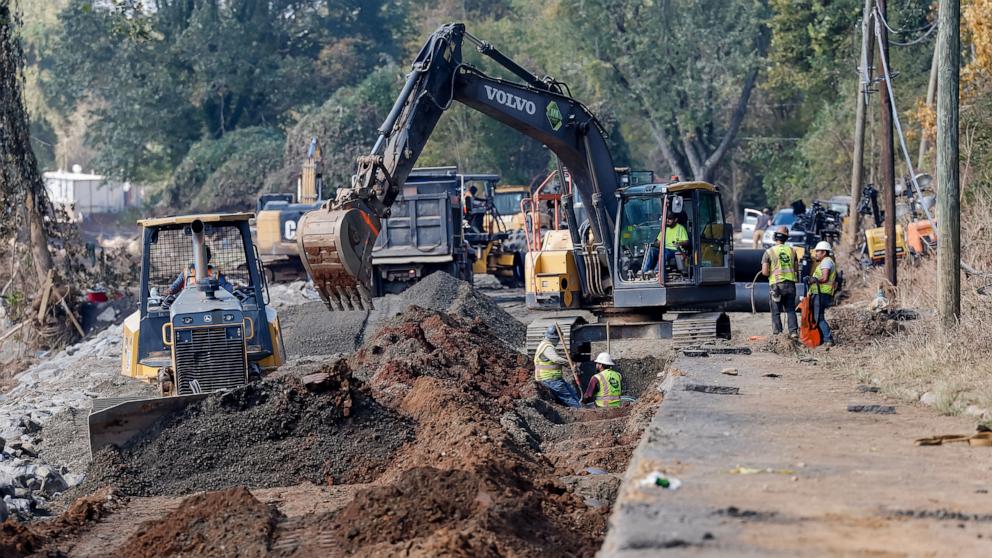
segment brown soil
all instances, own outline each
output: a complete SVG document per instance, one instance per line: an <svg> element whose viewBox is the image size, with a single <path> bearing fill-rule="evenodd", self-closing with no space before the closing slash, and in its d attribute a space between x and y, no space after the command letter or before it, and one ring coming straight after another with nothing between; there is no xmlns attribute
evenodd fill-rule
<svg viewBox="0 0 992 558"><path fill-rule="evenodd" d="M531 384L526 356L514 352L493 338L492 332L481 320L468 321L449 315L413 306L397 318L383 325L379 332L363 346L349 362L359 377L371 377L370 383L378 392L380 399L388 400L393 394L411 386L417 377L427 376L454 381L465 390L485 400L496 400L505 407L513 399L522 397Z"/></svg>
<svg viewBox="0 0 992 558"><path fill-rule="evenodd" d="M304 481L300 465L310 463L308 437L324 459L354 468L323 479L324 484L373 481L371 486L354 491L345 505L298 515L277 512L241 488L195 495L146 520L137 531L121 529L120 556L198 555L287 556L593 556L604 534L609 508L634 445L661 396L653 388L667 362L659 359L628 360L630 386L645 393L638 403L618 410L563 409L534 387L524 357L494 338L484 324L413 307L389 323L348 360L339 360L323 368L330 378L322 393L311 393L292 375L207 400L202 406L175 420L110 463L96 464L100 483L112 483L150 494L193 492L204 482L225 482L220 474L202 475L203 470L224 471L230 484L239 484L256 463L251 452L273 454L289 475L257 477ZM403 443L382 454L395 435L384 431L398 429ZM228 461L234 463L249 459L240 469L214 466ZM258 440L239 431L267 433ZM366 421L359 420L370 408L376 412ZM123 511L117 521L128 521Z"/></svg>
<svg viewBox="0 0 992 558"><path fill-rule="evenodd" d="M121 508L126 501L119 492L111 488L106 488L80 498L72 502L63 513L51 520L26 524L9 519L0 525L0 556L60 556L64 554L56 548L61 541L72 537L92 526L95 522Z"/></svg>
<svg viewBox="0 0 992 558"><path fill-rule="evenodd" d="M161 521L146 524L140 532L119 548L117 555L123 558L153 558L171 556L251 557L263 557L269 555L269 542L281 514L273 508L260 502L243 486L220 491L196 495L186 499L177 510L169 514Z"/></svg>

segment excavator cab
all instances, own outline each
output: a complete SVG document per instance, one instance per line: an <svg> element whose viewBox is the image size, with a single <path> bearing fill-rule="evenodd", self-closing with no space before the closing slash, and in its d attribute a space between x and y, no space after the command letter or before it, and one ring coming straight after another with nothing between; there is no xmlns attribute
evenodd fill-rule
<svg viewBox="0 0 992 558"><path fill-rule="evenodd" d="M676 182L668 184L644 184L619 189L618 223L615 253L614 301L617 307L653 307L686 304L717 304L734 298L732 263L732 232L724 217L719 195L715 186L704 182Z"/></svg>

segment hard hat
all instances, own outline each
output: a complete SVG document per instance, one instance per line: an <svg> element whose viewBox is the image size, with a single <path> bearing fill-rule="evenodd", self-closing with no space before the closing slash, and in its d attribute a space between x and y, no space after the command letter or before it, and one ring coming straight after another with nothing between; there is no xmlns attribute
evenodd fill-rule
<svg viewBox="0 0 992 558"><path fill-rule="evenodd" d="M552 324L553 325L549 325L545 332L544 337L549 340L559 340L559 335L557 330L556 325Z"/></svg>
<svg viewBox="0 0 992 558"><path fill-rule="evenodd" d="M611 366L616 365L612 358L608 352L600 352L597 356L594 363L602 364L607 366Z"/></svg>
<svg viewBox="0 0 992 558"><path fill-rule="evenodd" d="M820 241L815 245L814 251L818 251L822 250L824 251L831 252L832 248L829 242L825 241Z"/></svg>

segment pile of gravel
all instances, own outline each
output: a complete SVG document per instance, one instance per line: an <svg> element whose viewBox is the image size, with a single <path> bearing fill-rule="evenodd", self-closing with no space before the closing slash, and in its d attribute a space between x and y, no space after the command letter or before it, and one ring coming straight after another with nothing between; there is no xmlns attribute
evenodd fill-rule
<svg viewBox="0 0 992 558"><path fill-rule="evenodd" d="M106 448L95 455L82 486L84 494L104 486L115 486L127 495L177 495L241 485L259 488L289 486L308 481L317 485L370 482L384 470L396 451L413 437L410 421L381 406L353 381L348 369L332 364L322 369L327 378L316 394L295 378L258 382L224 393L213 394L163 422L121 450Z"/></svg>
<svg viewBox="0 0 992 558"><path fill-rule="evenodd" d="M513 348L523 347L526 342L526 327L501 308L494 300L476 290L472 285L443 272L436 272L423 279L395 298L387 297L377 300L381 311L391 317L400 313L411 305L444 312L472 320L480 319L501 339Z"/></svg>
<svg viewBox="0 0 992 558"><path fill-rule="evenodd" d="M330 311L321 303L314 302L280 310L280 316L287 353L292 358L355 352L364 340L372 338L385 322L414 305L451 314L471 320L481 319L496 336L515 349L522 349L526 341L526 327L503 309L492 299L477 290L470 284L443 272L435 272L418 282L402 293L375 299L373 311Z"/></svg>

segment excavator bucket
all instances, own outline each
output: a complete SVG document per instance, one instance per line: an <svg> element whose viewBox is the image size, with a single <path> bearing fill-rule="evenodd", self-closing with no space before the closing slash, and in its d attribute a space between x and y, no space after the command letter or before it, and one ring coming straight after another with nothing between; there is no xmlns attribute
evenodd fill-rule
<svg viewBox="0 0 992 558"><path fill-rule="evenodd" d="M319 209L304 214L298 222L297 240L305 267L322 299L330 310L336 311L372 309L371 286L371 266L372 248L379 233L380 221L373 211L361 206L329 210L326 205Z"/></svg>
<svg viewBox="0 0 992 558"><path fill-rule="evenodd" d="M161 419L180 412L190 403L204 399L208 393L190 395L148 398L115 398L95 399L88 420L88 426L91 455L108 446L124 447L129 441L152 428Z"/></svg>

